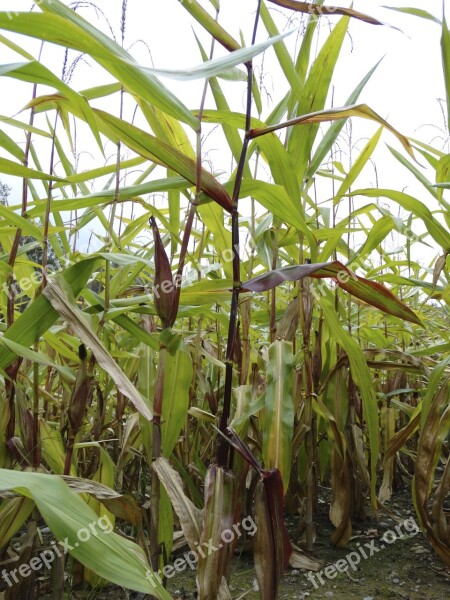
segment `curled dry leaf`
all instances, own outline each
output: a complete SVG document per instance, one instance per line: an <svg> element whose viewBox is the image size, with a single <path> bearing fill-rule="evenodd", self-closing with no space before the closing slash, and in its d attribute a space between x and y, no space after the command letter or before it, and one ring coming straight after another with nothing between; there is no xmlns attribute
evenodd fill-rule
<svg viewBox="0 0 450 600"><path fill-rule="evenodd" d="M414 501L421 526L425 529L426 535L433 548L446 565L450 567L450 550L448 543L450 527L445 512L443 499L450 487L450 469L448 465L448 461L437 490L432 493L435 477L435 469L442 450L442 444L447 437L450 429L450 407L448 403L450 392L450 376L446 376L440 387L436 392L433 399L420 435L415 464L415 474L413 483ZM432 509L430 513L430 501L434 494Z"/></svg>
<svg viewBox="0 0 450 600"><path fill-rule="evenodd" d="M380 283L360 277L339 261L334 261L329 263L323 263L287 266L264 273L242 284L240 292L264 292L274 288L285 281L297 281L307 277L319 279L330 278L338 285L346 291L367 303L389 314L422 326L422 323L415 313L395 296L392 292Z"/></svg>
<svg viewBox="0 0 450 600"><path fill-rule="evenodd" d="M312 571L318 571L323 567L323 563L312 558L305 553L302 549L298 547L294 544L292 544L292 552L291 556L289 560L289 566L295 569L300 569Z"/></svg>
<svg viewBox="0 0 450 600"><path fill-rule="evenodd" d="M203 516L203 528L200 540L201 547L209 549L204 554L200 552L197 579L199 598L203 600L216 600L227 567L233 554L234 546L233 542L227 543L222 539L222 533L226 530L232 530L234 510L233 500L234 496L234 473L216 465L211 465L208 469L205 480L205 502ZM210 553L209 548L214 548Z"/></svg>
<svg viewBox="0 0 450 600"><path fill-rule="evenodd" d="M289 564L292 548L283 518L283 486L279 470L264 471L262 480L257 483L255 502L255 522L257 527L254 537L254 556L256 573L262 600L271 600L277 597L278 586L282 575Z"/></svg>
<svg viewBox="0 0 450 600"><path fill-rule="evenodd" d="M324 15L339 15L352 17L370 24L377 25L383 25L383 23L369 16L349 8L346 8L334 6L329 6L295 0L268 0L271 2L281 7L308 14L321 16Z"/></svg>
<svg viewBox="0 0 450 600"><path fill-rule="evenodd" d="M50 302L53 307L60 315L64 319L69 323L75 333L86 346L90 348L99 364L111 377L119 390L128 398L129 398L137 410L148 420L152 420L152 414L145 403L138 391L101 343L86 320L83 314L76 305L70 298L70 290L61 276L56 276L52 282L44 289L43 294Z"/></svg>
<svg viewBox="0 0 450 600"><path fill-rule="evenodd" d="M166 458L158 458L152 462L152 467L165 489L171 501L174 510L178 517L187 542L192 551L196 551L201 536L202 518L202 511L197 508L185 494L183 488L183 484L179 475L171 466L169 462Z"/></svg>

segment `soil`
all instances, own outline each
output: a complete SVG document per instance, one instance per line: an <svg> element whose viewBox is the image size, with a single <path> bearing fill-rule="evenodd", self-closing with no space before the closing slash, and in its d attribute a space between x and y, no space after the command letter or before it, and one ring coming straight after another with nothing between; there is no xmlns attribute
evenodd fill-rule
<svg viewBox="0 0 450 600"><path fill-rule="evenodd" d="M319 599L347 600L351 599L360 600L396 599L401 600L448 600L450 596L450 572L437 557L421 532L416 530L416 519L409 491L396 496L393 502L385 504L396 518L381 514L379 523L373 516L353 525L353 536L346 548L336 548L329 542L333 527L328 518L328 502L321 504L317 521L317 539L313 557L323 563L321 576L312 572L314 579L307 577L307 572L289 568L280 583L278 599L314 600ZM260 594L252 589L256 584L250 555L236 560L232 574L230 588L233 598L248 590L246 600L259 600ZM186 573L179 573L168 586L175 598L195 599L194 577L186 577ZM360 562L344 571L344 563L337 563L343 572L339 572L331 567L340 560L356 562ZM296 523L287 521L294 540ZM368 558L363 558L363 551ZM327 578L326 572L332 577Z"/></svg>

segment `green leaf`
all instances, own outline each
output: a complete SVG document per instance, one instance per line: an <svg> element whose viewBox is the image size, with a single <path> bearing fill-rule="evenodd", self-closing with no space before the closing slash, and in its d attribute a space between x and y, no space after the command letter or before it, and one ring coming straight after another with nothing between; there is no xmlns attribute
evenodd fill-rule
<svg viewBox="0 0 450 600"><path fill-rule="evenodd" d="M314 111L321 111L325 105L334 71L348 27L349 17L344 17L334 26L331 32L327 37L316 59L311 67L302 92L302 97L296 110L296 115L305 115ZM314 122L309 122L305 128L293 128L289 134L288 149L291 155L294 168L298 171L297 176L298 180L302 182L319 128Z"/></svg>
<svg viewBox="0 0 450 600"><path fill-rule="evenodd" d="M74 492L57 476L38 473L22 472L0 469L0 490L16 492L34 501L43 518L57 539L61 542L67 541L69 553L80 562L103 578L119 586L147 594L152 594L163 600L171 600L172 596L166 592L156 577L150 578L152 572L142 548L136 544L112 531L111 523L98 515Z"/></svg>
<svg viewBox="0 0 450 600"><path fill-rule="evenodd" d="M443 67L447 104L447 130L450 130L450 32L445 18L443 18L442 26L441 45Z"/></svg>
<svg viewBox="0 0 450 600"><path fill-rule="evenodd" d="M11 498L4 501L0 507L0 547L5 547L13 537L23 526L35 507L34 501L23 497Z"/></svg>
<svg viewBox="0 0 450 600"><path fill-rule="evenodd" d="M199 124L184 104L155 77L141 70L130 54L108 37L89 23L73 10L58 0L41 0L39 7L45 14L32 12L28 13L18 13L12 20L7 12L0 13L0 28L54 43L64 47L71 48L92 56L104 69L112 74L124 87L128 91L144 99L196 129Z"/></svg>
<svg viewBox="0 0 450 600"><path fill-rule="evenodd" d="M18 356L20 356L32 362L50 367L61 374L63 380L71 384L75 383L76 377L73 371L68 367L61 366L50 360L43 354L30 349L3 336L0 339L0 345L4 345L9 350L13 352Z"/></svg>
<svg viewBox="0 0 450 600"><path fill-rule="evenodd" d="M277 340L270 345L268 352L267 375L267 385L265 393L263 434L263 453L264 465L266 469L279 468L283 482L284 492L288 489L291 468L292 442L294 421L293 386L294 388L293 350L292 343L284 340Z"/></svg>
<svg viewBox="0 0 450 600"><path fill-rule="evenodd" d="M25 157L23 150L15 143L13 139L8 136L5 132L0 130L0 147L4 148L11 154L20 161L23 162Z"/></svg>
<svg viewBox="0 0 450 600"><path fill-rule="evenodd" d="M0 158L0 173L2 173L22 178L31 179L36 179L46 181L50 181L65 182L65 180L57 177L53 175L49 175L44 173L24 166L4 158Z"/></svg>
<svg viewBox="0 0 450 600"><path fill-rule="evenodd" d="M32 346L57 320L59 315L53 308L48 300L41 293L15 321L13 325L5 332L4 339L13 341L23 346L28 347ZM89 278L96 264L98 259L94 258L90 258L82 261L70 267L63 272L62 276L70 287L75 297L79 294ZM16 353L3 346L0 350L0 369L4 369L12 363L16 357Z"/></svg>
<svg viewBox="0 0 450 600"><path fill-rule="evenodd" d="M437 198L439 196L433 188L431 183L421 172L417 167L410 162L407 158L403 156L393 148L388 145L387 146L389 150L397 160L411 172L414 176L427 190L429 192Z"/></svg>
<svg viewBox="0 0 450 600"><path fill-rule="evenodd" d="M210 204L208 205L199 206L199 213L203 222L214 237L214 245L226 277L228 279L232 279L232 262L228 254L232 246L231 239L231 233L224 225L224 213L220 206Z"/></svg>
<svg viewBox="0 0 450 600"><path fill-rule="evenodd" d="M103 152L103 148L92 110L85 98L79 94L53 74L50 70L40 63L36 61L31 61L26 63L18 63L6 65L0 65L0 76L6 76L20 80L43 85L53 87L73 102L81 112L97 142Z"/></svg>
<svg viewBox="0 0 450 600"><path fill-rule="evenodd" d="M298 101L301 99L301 94L303 86L301 79L297 73L293 61L283 41L274 46L274 50L280 65L293 93ZM279 35L279 32L269 11L264 2L261 5L261 17L269 36Z"/></svg>
<svg viewBox="0 0 450 600"><path fill-rule="evenodd" d="M376 221L370 229L365 241L361 248L352 257L351 262L355 264L358 259L368 256L391 232L395 228L394 219L390 216L385 216Z"/></svg>
<svg viewBox="0 0 450 600"><path fill-rule="evenodd" d="M318 143L318 145L311 160L306 173L306 178L312 178L331 149L338 137L345 124L345 121L336 121L331 125ZM345 103L346 106L354 105L357 101L362 91L381 62L381 58L365 76L357 86Z"/></svg>
<svg viewBox="0 0 450 600"><path fill-rule="evenodd" d="M358 155L356 159L352 165L350 170L342 182L335 196L335 203L349 190L373 153L380 139L383 129L381 126L372 138L368 142L366 145Z"/></svg>
<svg viewBox="0 0 450 600"><path fill-rule="evenodd" d="M235 128L225 123L222 124L223 131L229 147L237 164L239 161L242 145L241 139ZM227 99L219 83L216 78L210 78L208 82L212 92L216 105L219 110L216 112L227 114L231 112ZM203 60L207 61L207 55L196 35L196 40ZM245 173L249 172L248 164L246 162L245 169ZM202 115L202 121L204 120L205 110Z"/></svg>
<svg viewBox="0 0 450 600"><path fill-rule="evenodd" d="M169 167L195 185L197 180L197 165L195 161L177 149L131 124L108 113L96 109L95 111L102 123L99 128L106 131L112 139L119 139L130 148L142 156L159 164ZM201 177L201 187L203 191L230 213L232 207L231 199L226 191L213 175L202 168Z"/></svg>
<svg viewBox="0 0 450 600"><path fill-rule="evenodd" d="M203 78L208 78L222 75L236 66L249 61L275 44L293 33L297 29L294 29L282 34L274 36L263 42L247 47L232 51L226 56L215 59L208 60L197 66L188 68L174 70L162 69L151 69L144 67L140 67L143 71L177 80L188 81Z"/></svg>
<svg viewBox="0 0 450 600"><path fill-rule="evenodd" d="M29 131L46 138L51 138L51 135L47 132L43 130L33 126L28 123L24 123L20 121L10 118L11 117L0 116L0 122L2 122L9 126L21 129L25 131Z"/></svg>
<svg viewBox="0 0 450 600"><path fill-rule="evenodd" d="M437 24L441 24L441 21L436 17L430 13L422 9L417 8L413 7L412 8L408 7L393 7L384 5L383 8L403 13L433 21L437 23Z"/></svg>
<svg viewBox="0 0 450 600"><path fill-rule="evenodd" d="M298 202L297 203L290 197L282 186L268 183L251 179L244 179L241 186L240 197L244 197L249 196L254 198L265 208L288 224L293 226L304 234L305 238L312 249L316 248L317 242L310 228L304 218L303 213Z"/></svg>
<svg viewBox="0 0 450 600"><path fill-rule="evenodd" d="M411 196L402 192L386 189L375 189L370 188L353 191L350 195L352 197L360 195L374 198L385 197L397 203L406 210L411 212L423 221L426 226L429 233L438 244L446 251L450 251L450 235L446 229L434 218L430 210L422 202Z"/></svg>
<svg viewBox="0 0 450 600"><path fill-rule="evenodd" d="M216 40L230 52L239 49L240 47L239 43L212 17L209 14L196 0L191 0L187 1L183 1L182 6L193 16L197 23L204 27Z"/></svg>
<svg viewBox="0 0 450 600"><path fill-rule="evenodd" d="M0 217L2 217L8 225L12 225L16 227L22 231L24 235L31 236L40 242L43 240L43 235L42 228L40 228L25 218L16 213L13 209L6 206L0 203ZM0 158L0 166L2 160Z"/></svg>

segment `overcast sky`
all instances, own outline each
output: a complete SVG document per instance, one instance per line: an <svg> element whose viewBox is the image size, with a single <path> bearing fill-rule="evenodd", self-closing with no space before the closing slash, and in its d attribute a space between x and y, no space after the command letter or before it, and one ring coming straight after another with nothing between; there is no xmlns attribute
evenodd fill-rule
<svg viewBox="0 0 450 600"><path fill-rule="evenodd" d="M440 36L439 25L385 9L382 4L388 3L392 7L413 6L426 9L441 18L442 0L377 1L355 0L354 8L395 26L403 32L387 27L380 28L353 20L347 42L348 53L336 77L338 99L345 100L345 96L375 62L386 56L382 64L364 93L364 98L372 103L376 109L410 134L423 122L426 115L439 125L440 116L436 98L444 98L439 41ZM126 45L140 62L158 67L188 67L201 62L191 27L192 20L178 0L166 0L156 3L151 0L128 0ZM221 0L220 22L238 39L241 30L247 41L250 37L256 1L244 0ZM97 4L103 15L90 8L79 9L81 14L103 30L111 29L119 37L121 0L97 0ZM77 68L75 81L83 87L97 84L99 70L91 60L91 68ZM0 0L1 10L28 10L31 6L29 0ZM289 29L299 25L297 16L290 21L277 14L278 7L268 2L279 25ZM0 104L3 114L11 112L17 104L18 98L1 94ZM166 80L167 84L181 90L185 99L193 91L201 88L201 84L172 84ZM55 51L49 46L44 52L44 61L58 71L62 70L55 60ZM266 73L267 86L273 98L277 97L276 82ZM17 59L17 55L2 49L2 63ZM206 42L208 37L197 24L194 31ZM264 26L260 24L259 39L266 37ZM27 46L38 52L38 44L27 41ZM216 55L224 52L218 45ZM28 96L26 88L23 94L24 102ZM294 44L293 37L285 43ZM332 23L340 17L331 17Z"/></svg>
<svg viewBox="0 0 450 600"><path fill-rule="evenodd" d="M442 0L391 0L377 1L355 0L353 7L395 27L379 27L352 20L345 53L341 58L335 75L334 106L342 105L355 86L375 63L384 56L384 60L360 97L360 102L365 102L403 133L444 148L446 137L441 101L445 96L440 49L440 28L437 24L383 8L385 2L394 7L423 7L441 19L442 13ZM196 65L201 61L191 25L204 44L209 48L209 37L190 17L179 0L166 0L157 3L151 0L129 0L125 45L140 63L157 67L180 68ZM241 32L249 43L257 0L221 0L220 22L238 40ZM80 13L98 27L120 39L121 0L97 0L98 11L88 6L80 8ZM255 61L257 72L263 73L265 108L263 119L286 92L286 81L276 76L271 68L273 61L273 49L265 54L262 70L260 57ZM0 80L0 115L11 116L29 101L31 85L8 79ZM385 154L377 165L383 186L401 189L407 185L409 193L423 194L402 167ZM99 68L93 60L88 57L76 67L71 84L79 90L111 81L110 76ZM195 109L199 104L203 82L183 83L164 79L164 83L176 92L187 106ZM43 62L57 74L61 74L63 50L47 45L43 52ZM244 83L228 84L229 101L233 110L244 111ZM300 26L301 15L291 15L290 19L279 12L276 6L267 2L280 29L286 30ZM353 142L362 147L366 136L373 135L377 125L355 121ZM1 10L28 10L31 6L29 0L0 0ZM78 140L78 151L86 150L84 168L92 167L92 159L87 151L92 149L92 140ZM15 40L25 44L28 51L37 57L39 50L39 42L16 36ZM215 169L229 171L229 164L223 165L216 148L210 147ZM24 60L2 46L2 63ZM323 21L318 44L324 40L330 24L336 22L338 16ZM382 139L400 151L398 141L386 132ZM300 41L300 34L290 36L286 42L291 47ZM267 35L261 23L257 39L265 39ZM375 182L369 166L366 175L368 184ZM1 178L15 188L18 184L5 176ZM109 100L107 109L117 113L116 107ZM217 44L216 56L226 52ZM342 6L349 6L349 2L341 2ZM215 107L212 100L206 106Z"/></svg>

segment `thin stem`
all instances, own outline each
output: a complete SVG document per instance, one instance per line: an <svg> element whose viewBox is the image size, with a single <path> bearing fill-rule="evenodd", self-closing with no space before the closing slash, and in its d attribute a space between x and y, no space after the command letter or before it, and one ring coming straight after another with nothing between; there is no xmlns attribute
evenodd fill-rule
<svg viewBox="0 0 450 600"><path fill-rule="evenodd" d="M225 380L223 409L219 426L220 431L224 433L229 421L231 406L233 367L233 359L237 327L237 318L239 294L241 282L240 277L239 227L238 201L246 162L249 139L248 134L251 124L253 69L253 62L246 63L247 73L247 92L246 113L245 134L240 157L236 173L236 177L232 197L232 210L231 217L232 221L233 279L233 285L227 343ZM230 461L230 449L228 441L225 437L221 435L217 453L217 461L220 466L227 467ZM261 7L261 0L258 1L251 44L255 43Z"/></svg>
<svg viewBox="0 0 450 600"><path fill-rule="evenodd" d="M47 282L48 247L48 241L50 217L53 188L53 180L50 180L48 188L46 207L44 221L43 257L42 258L42 284L45 289ZM55 146L56 131L59 115L57 110L52 136L52 143L50 159L50 167L49 174L52 175L54 168Z"/></svg>
<svg viewBox="0 0 450 600"><path fill-rule="evenodd" d="M11 273L8 278L8 293L7 316L7 328L11 327L14 321L15 288L13 271L22 235L22 229L18 228L16 232L10 253L8 263L11 267ZM21 217L26 217L28 203L28 179L23 177ZM24 154L23 165L28 168L31 143L31 131L29 130L26 136L26 142ZM34 122L35 110L32 106L30 114L29 125L33 126ZM32 99L34 100L37 96L37 83L33 87Z"/></svg>

